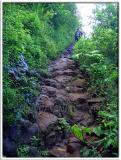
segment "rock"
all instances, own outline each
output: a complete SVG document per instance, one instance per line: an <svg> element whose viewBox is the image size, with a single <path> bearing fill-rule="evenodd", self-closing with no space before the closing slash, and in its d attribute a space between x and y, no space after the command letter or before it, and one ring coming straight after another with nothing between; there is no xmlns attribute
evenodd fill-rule
<svg viewBox="0 0 121 160"><path fill-rule="evenodd" d="M89 111L90 107L88 104L89 103L80 103L76 105L76 109L82 111Z"/></svg>
<svg viewBox="0 0 121 160"><path fill-rule="evenodd" d="M16 142L22 144L29 144L31 142L31 138L35 135L37 134L39 129L38 130L38 126L35 122L34 125L32 122L31 125L27 126L29 125L26 126L25 124L24 127L22 123L22 125L20 124L17 126L12 126L10 129L9 133L9 137Z"/></svg>
<svg viewBox="0 0 121 160"><path fill-rule="evenodd" d="M45 95L41 95L40 98L40 109L45 109L43 108L47 109L45 108L50 108L54 106L54 104L52 100L52 99Z"/></svg>
<svg viewBox="0 0 121 160"><path fill-rule="evenodd" d="M69 143L67 146L67 152L71 153L71 154L75 152L76 150L80 150L80 146L82 146L78 143Z"/></svg>
<svg viewBox="0 0 121 160"><path fill-rule="evenodd" d="M73 86L78 87L83 87L85 84L86 83L85 79L78 79L71 82L72 87Z"/></svg>
<svg viewBox="0 0 121 160"><path fill-rule="evenodd" d="M23 118L21 118L20 121L20 125L26 129L30 127L31 125L32 127L32 123L30 121Z"/></svg>
<svg viewBox="0 0 121 160"><path fill-rule="evenodd" d="M80 143L80 140L74 136L72 135L71 135L68 140L68 143Z"/></svg>
<svg viewBox="0 0 121 160"><path fill-rule="evenodd" d="M55 76L66 75L70 76L75 75L78 73L74 71L70 70L72 69L67 69L65 70L58 70L56 71L52 74L55 78Z"/></svg>
<svg viewBox="0 0 121 160"><path fill-rule="evenodd" d="M17 81L20 81L23 75L26 75L28 73L29 69L28 65L25 61L25 59L23 55L21 54L20 53L19 60L15 65L14 67L10 67L8 71L8 72L12 78L13 79Z"/></svg>
<svg viewBox="0 0 121 160"><path fill-rule="evenodd" d="M31 143L31 139L35 134L35 132L33 131L28 131L30 130L24 131L26 130L21 130L21 132L20 136L18 140L20 144L30 144Z"/></svg>
<svg viewBox="0 0 121 160"><path fill-rule="evenodd" d="M17 147L16 143L8 138L4 138L6 139L3 139L3 155L9 157L16 157L17 155Z"/></svg>
<svg viewBox="0 0 121 160"><path fill-rule="evenodd" d="M46 132L49 126L56 123L58 118L56 118L58 117L50 113L46 112L39 112L38 119L38 124L41 131Z"/></svg>
<svg viewBox="0 0 121 160"><path fill-rule="evenodd" d="M89 104L96 103L100 103L104 102L104 98L90 98L92 99L88 99L87 101Z"/></svg>
<svg viewBox="0 0 121 160"><path fill-rule="evenodd" d="M39 156L39 152L37 147L35 147L31 146L30 148L29 146L29 156L34 157L38 157Z"/></svg>
<svg viewBox="0 0 121 160"><path fill-rule="evenodd" d="M20 127L19 127L15 125L14 125L10 127L9 132L9 136L13 141L17 142L20 136Z"/></svg>
<svg viewBox="0 0 121 160"><path fill-rule="evenodd" d="M55 103L56 105L60 105L66 102L66 101L68 97L67 97L64 95L58 93L57 95L56 93Z"/></svg>
<svg viewBox="0 0 121 160"><path fill-rule="evenodd" d="M34 116L33 111L30 111L27 115L28 120L33 123L37 122L36 121L35 114Z"/></svg>
<svg viewBox="0 0 121 160"><path fill-rule="evenodd" d="M22 53L19 57L19 61L17 65L23 69L21 70L27 72L29 68L26 62L25 61L23 54Z"/></svg>
<svg viewBox="0 0 121 160"><path fill-rule="evenodd" d="M46 138L46 144L48 147L48 149L51 145L51 147L56 144L57 140L57 136L55 132L53 131L47 135Z"/></svg>
<svg viewBox="0 0 121 160"><path fill-rule="evenodd" d="M38 123L35 123L29 128L28 129L29 134L34 135L36 135L38 133L39 129L38 125L36 124Z"/></svg>
<svg viewBox="0 0 121 160"><path fill-rule="evenodd" d="M51 149L53 145L54 147L55 145L55 144L59 143L59 145L63 138L64 137L62 137L64 133L59 133L55 131L51 131L46 137L45 140L46 138L45 142L46 140L46 145L49 146L47 147Z"/></svg>
<svg viewBox="0 0 121 160"><path fill-rule="evenodd" d="M70 86L66 87L65 90L69 93L82 93L86 90L83 88L81 88Z"/></svg>
<svg viewBox="0 0 121 160"><path fill-rule="evenodd" d="M13 80L19 81L20 79L19 75L18 77L17 69L14 67L10 67L12 68L9 68L8 72L10 76Z"/></svg>
<svg viewBox="0 0 121 160"><path fill-rule="evenodd" d="M65 70L71 68L75 68L74 63L74 61L67 58L61 58L61 59L57 61L53 68L53 71L60 70ZM61 65L60 66L60 64L61 64ZM52 71L52 70L51 69L51 71Z"/></svg>
<svg viewBox="0 0 121 160"><path fill-rule="evenodd" d="M56 88L60 88L60 85L56 80L52 79L45 79L44 82L46 85L51 86Z"/></svg>
<svg viewBox="0 0 121 160"><path fill-rule="evenodd" d="M55 87L47 86L46 85L41 87L42 88L42 92L46 93L51 96L56 94L57 90Z"/></svg>
<svg viewBox="0 0 121 160"><path fill-rule="evenodd" d="M85 111L81 112L83 111L76 111L74 114L73 118L72 116L72 121L73 123L77 123L81 125L87 126L91 125L94 121L94 119L91 113L90 115L89 113Z"/></svg>
<svg viewBox="0 0 121 160"><path fill-rule="evenodd" d="M68 157L67 149L66 146L60 147L54 146L56 147L53 147L50 151L49 149L49 154L50 156L59 157Z"/></svg>
<svg viewBox="0 0 121 160"><path fill-rule="evenodd" d="M86 93L69 93L69 97L71 102L75 102L79 101L80 103L84 102L82 103L86 102L86 101L88 94Z"/></svg>
<svg viewBox="0 0 121 160"><path fill-rule="evenodd" d="M69 154L69 157L80 157L80 149L79 149L75 151L74 152Z"/></svg>
<svg viewBox="0 0 121 160"><path fill-rule="evenodd" d="M72 77L70 76L61 75L54 78L60 83L64 83L64 84L69 81Z"/></svg>

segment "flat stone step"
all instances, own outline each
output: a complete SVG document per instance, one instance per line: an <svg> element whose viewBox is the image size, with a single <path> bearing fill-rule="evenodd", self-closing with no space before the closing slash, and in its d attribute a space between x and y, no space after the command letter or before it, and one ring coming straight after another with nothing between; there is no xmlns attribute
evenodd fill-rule
<svg viewBox="0 0 121 160"><path fill-rule="evenodd" d="M86 89L82 87L82 88L74 86L68 86L64 89L69 93L82 93L86 92Z"/></svg>
<svg viewBox="0 0 121 160"><path fill-rule="evenodd" d="M68 75L69 76L76 75L78 73L75 71L70 70L72 69L67 69L65 70L58 70L56 71L52 74L54 77L60 75Z"/></svg>
<svg viewBox="0 0 121 160"><path fill-rule="evenodd" d="M88 103L100 103L104 102L104 98L103 98L99 97L101 98L92 98L87 100Z"/></svg>
<svg viewBox="0 0 121 160"><path fill-rule="evenodd" d="M57 90L57 88L51 86L43 85L45 86L41 86L42 90L42 92L46 93L50 95L52 95L56 94Z"/></svg>
<svg viewBox="0 0 121 160"><path fill-rule="evenodd" d="M39 112L38 115L38 124L41 131L46 132L47 131L49 126L56 123L58 118L57 119L57 115L56 117L55 115L48 112Z"/></svg>
<svg viewBox="0 0 121 160"><path fill-rule="evenodd" d="M88 96L88 93L70 93L68 94L71 102L75 102L81 99L82 99L86 100Z"/></svg>
<svg viewBox="0 0 121 160"><path fill-rule="evenodd" d="M76 80L75 80L70 83L72 86L79 87L83 87L85 85L86 81L85 79L78 79Z"/></svg>
<svg viewBox="0 0 121 160"><path fill-rule="evenodd" d="M76 109L82 111L89 111L90 107L87 102L85 103L80 103L76 105Z"/></svg>
<svg viewBox="0 0 121 160"><path fill-rule="evenodd" d="M67 58L62 58L56 62L53 67L53 71L56 70L62 70L70 68L69 67L74 65L74 61L70 60Z"/></svg>
<svg viewBox="0 0 121 160"><path fill-rule="evenodd" d="M64 83L64 84L70 80L71 80L72 76L58 75L60 76L55 77L55 80L59 82L60 83Z"/></svg>
<svg viewBox="0 0 121 160"><path fill-rule="evenodd" d="M73 123L76 123L82 125L87 126L91 125L94 121L94 118L91 113L90 115L89 112L85 111L76 111L73 116L71 120L72 120Z"/></svg>
<svg viewBox="0 0 121 160"><path fill-rule="evenodd" d="M59 82L58 82L54 79L45 79L44 81L45 85L57 88L60 88L60 86Z"/></svg>

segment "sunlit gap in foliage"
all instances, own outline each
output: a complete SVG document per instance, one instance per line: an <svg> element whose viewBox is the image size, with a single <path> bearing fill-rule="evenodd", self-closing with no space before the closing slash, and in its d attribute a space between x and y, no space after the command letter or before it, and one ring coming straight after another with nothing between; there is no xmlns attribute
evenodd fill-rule
<svg viewBox="0 0 121 160"><path fill-rule="evenodd" d="M95 10L96 4L94 3L76 3L77 9L77 16L79 17L80 21L81 24L82 22L82 30L86 33L86 37L90 37L93 30L93 23L92 21L94 17L93 12L94 8Z"/></svg>

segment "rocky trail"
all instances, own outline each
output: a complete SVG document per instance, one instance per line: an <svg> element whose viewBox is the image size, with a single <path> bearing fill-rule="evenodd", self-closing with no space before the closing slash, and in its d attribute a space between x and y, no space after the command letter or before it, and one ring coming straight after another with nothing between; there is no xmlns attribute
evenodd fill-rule
<svg viewBox="0 0 121 160"><path fill-rule="evenodd" d="M43 156L40 152L46 148L48 157L80 157L80 151L83 146L82 142L78 139L71 133L68 130L68 126L76 124L79 126L83 126L90 127L94 126L96 123L95 109L99 109L101 103L101 99L92 97L88 92L87 89L88 80L87 75L80 70L78 64L71 59L72 49L73 51L73 45L71 44L60 57L49 65L49 73L48 77L44 78L40 84L41 87L40 94L35 103L37 107L33 113L29 114L27 119L22 119L20 125L16 127L10 128L12 129L8 132L12 132L9 141L7 138L4 142L4 146L6 147L6 143L12 146L11 151L7 150L8 153L12 154L16 148L15 144L19 139L19 143L29 145L30 149L29 150L29 155L34 157ZM34 140L31 138L34 136L38 137L38 133L41 137L41 140L36 139ZM35 144L31 143L35 141ZM16 131L19 130L19 132Z"/></svg>

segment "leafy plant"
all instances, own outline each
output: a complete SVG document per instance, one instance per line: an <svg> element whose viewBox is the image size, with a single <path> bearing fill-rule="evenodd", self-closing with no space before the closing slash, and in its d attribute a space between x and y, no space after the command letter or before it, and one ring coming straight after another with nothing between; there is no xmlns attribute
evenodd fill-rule
<svg viewBox="0 0 121 160"><path fill-rule="evenodd" d="M25 76L22 77L22 83L18 85L15 84L19 82L16 82L10 77L8 73L8 69L13 66L18 62L19 56L22 53L25 58L30 70L35 70L43 71L43 75L47 70L47 66L51 60L56 58L60 53L63 50L71 43L77 26L78 26L78 19L75 13L76 9L75 5L71 3L63 4L59 3L51 3L53 4L45 3L24 3L26 4L18 3L20 4L14 3L4 3L3 6L3 56L3 96L4 118L4 122L11 125L17 121L16 117L20 117L22 115L26 115L26 110L25 112L18 109L19 105L27 106L25 99L25 94L30 93L34 94L32 95L37 97L38 93L36 87L33 83L32 83L34 79L36 84L38 79L36 76L29 77ZM13 112L14 108L18 112L23 112L19 116L15 115L17 114ZM71 15L71 20L69 19Z"/></svg>
<svg viewBox="0 0 121 160"><path fill-rule="evenodd" d="M118 36L118 5L115 3L111 3L109 4L97 4L95 9L94 10L95 24L93 28L93 32L91 37L89 38L80 38L80 40L75 44L72 58L80 64L80 69L83 70L88 73L89 83L89 87L88 91L93 95L96 95L100 97L105 97L105 104L103 104L99 113L98 112L99 119L98 117L99 125L93 129L93 133L95 133L100 139L101 140L97 141L97 145L101 145L106 149L113 148L112 150L116 156L115 150L117 150L118 146L118 90ZM80 136L82 140L82 132L80 135L80 131L78 128L78 132L77 135Z"/></svg>
<svg viewBox="0 0 121 160"><path fill-rule="evenodd" d="M58 130L60 130L65 131L63 130L68 131L70 130L70 126L68 122L67 122L65 118L58 118L58 127L57 125Z"/></svg>
<svg viewBox="0 0 121 160"><path fill-rule="evenodd" d="M43 150L39 152L41 157L47 157L48 155L48 150Z"/></svg>
<svg viewBox="0 0 121 160"><path fill-rule="evenodd" d="M44 142L41 136L39 135L37 136L33 136L31 139L31 145L36 147L40 147L41 145L41 149L44 145Z"/></svg>
<svg viewBox="0 0 121 160"><path fill-rule="evenodd" d="M28 157L29 150L29 146L27 145L21 145L23 146L19 146L17 149L17 155L20 157Z"/></svg>
<svg viewBox="0 0 121 160"><path fill-rule="evenodd" d="M71 127L71 131L75 136L76 137L81 140L83 141L84 139L85 134L88 134L86 133L91 134L91 132L92 132L90 128L86 127L77 127L79 126L75 124Z"/></svg>
<svg viewBox="0 0 121 160"><path fill-rule="evenodd" d="M100 152L99 154L96 148L92 146L91 148L85 147L80 150L80 153L81 157L101 157Z"/></svg>
<svg viewBox="0 0 121 160"><path fill-rule="evenodd" d="M93 127L93 132L98 136L100 136L102 132L101 127L102 126L98 126L94 128Z"/></svg>

